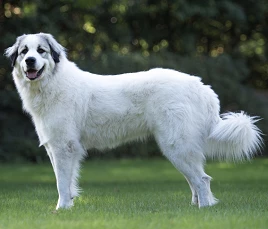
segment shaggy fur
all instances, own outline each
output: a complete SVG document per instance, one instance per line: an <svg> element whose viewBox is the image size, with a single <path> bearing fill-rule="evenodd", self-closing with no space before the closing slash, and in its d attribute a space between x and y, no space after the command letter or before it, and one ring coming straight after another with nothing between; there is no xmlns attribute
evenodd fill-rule
<svg viewBox="0 0 268 229"><path fill-rule="evenodd" d="M143 139L153 135L162 152L185 177L189 183L192 193L192 203L201 207L213 205L217 203L210 189L210 183L211 177L206 174L203 167L206 156L214 158L238 160L251 158L262 142L260 130L254 125L255 119L248 116L243 112L239 113L228 113L219 117L219 99L210 87L203 84L199 78L173 70L157 68L148 71L109 76L96 75L81 70L73 63L67 59L64 48L49 34L40 33L20 36L14 45L6 50L6 54L11 60L14 67L13 76L17 89L23 102L24 109L31 115L40 141L40 145L44 145L50 158L56 177L59 197L56 209L63 208L70 208L73 204L73 198L78 195L78 188L77 181L80 162L86 154L86 150L94 148L101 150L115 147L126 142Z"/></svg>

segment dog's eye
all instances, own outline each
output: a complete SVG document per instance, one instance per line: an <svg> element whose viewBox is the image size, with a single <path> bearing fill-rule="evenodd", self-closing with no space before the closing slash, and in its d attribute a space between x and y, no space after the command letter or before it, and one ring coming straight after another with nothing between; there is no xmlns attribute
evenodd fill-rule
<svg viewBox="0 0 268 229"><path fill-rule="evenodd" d="M37 51L40 55L41 54L45 52L45 50L41 48L38 48Z"/></svg>
<svg viewBox="0 0 268 229"><path fill-rule="evenodd" d="M22 50L21 53L22 54L26 54L28 51L28 49L26 48Z"/></svg>

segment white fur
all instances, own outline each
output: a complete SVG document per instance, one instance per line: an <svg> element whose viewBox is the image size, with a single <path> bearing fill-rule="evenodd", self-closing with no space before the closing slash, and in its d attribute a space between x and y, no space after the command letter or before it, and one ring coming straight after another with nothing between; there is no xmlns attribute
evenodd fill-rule
<svg viewBox="0 0 268 229"><path fill-rule="evenodd" d="M217 96L209 86L203 85L200 78L172 70L158 68L147 71L110 76L95 75L81 70L73 63L67 60L63 47L57 43L50 34L35 34L20 36L14 45L5 52L10 57L19 49L19 54L14 66L13 75L16 86L23 102L24 109L31 114L40 140L40 145L44 145L50 158L56 176L59 199L56 209L61 208L70 208L73 204L73 198L78 195L78 189L77 180L80 162L86 154L86 149L96 148L102 150L108 148L113 148L123 143L146 138L150 135L154 137L163 153L186 178L192 191L192 203L197 204L201 207L214 205L217 201L210 190L210 178L204 171L203 166L206 156L239 160L243 158L250 158L261 144L260 130L254 125L255 120L242 113L238 114L228 113L221 119L219 115L219 101ZM37 59L37 68L46 67L40 78L30 81L25 74L25 58L32 56ZM50 47L59 54L60 62L55 64L52 57ZM36 50L39 45L45 48L47 53L39 54ZM29 50L26 55L21 55L20 51L26 44Z"/></svg>

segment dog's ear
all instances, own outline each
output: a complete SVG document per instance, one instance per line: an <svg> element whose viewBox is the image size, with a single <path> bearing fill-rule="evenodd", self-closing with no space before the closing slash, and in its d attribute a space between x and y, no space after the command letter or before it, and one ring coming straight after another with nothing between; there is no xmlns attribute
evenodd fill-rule
<svg viewBox="0 0 268 229"><path fill-rule="evenodd" d="M5 50L5 54L11 61L11 66L14 67L16 63L16 60L18 56L18 48L22 39L26 36L25 35L21 35L23 36L18 37L14 45L10 47Z"/></svg>
<svg viewBox="0 0 268 229"><path fill-rule="evenodd" d="M59 63L60 62L59 58L60 54L55 51L49 43L49 46L51 51L51 55L55 63Z"/></svg>
<svg viewBox="0 0 268 229"><path fill-rule="evenodd" d="M51 54L52 57L55 63L59 63L60 61L60 57L62 56L66 57L65 48L58 43L53 37L52 35L44 33L40 33L39 35L46 40L50 48Z"/></svg>
<svg viewBox="0 0 268 229"><path fill-rule="evenodd" d="M16 62L16 60L18 56L18 51L17 49L14 53L9 56L9 57L11 61L11 66L14 67Z"/></svg>

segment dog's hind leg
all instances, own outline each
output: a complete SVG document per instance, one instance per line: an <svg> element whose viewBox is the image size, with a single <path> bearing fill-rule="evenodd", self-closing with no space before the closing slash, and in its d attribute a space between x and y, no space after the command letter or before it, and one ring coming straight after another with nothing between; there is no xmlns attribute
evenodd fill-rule
<svg viewBox="0 0 268 229"><path fill-rule="evenodd" d="M194 143L192 144L184 142L179 141L173 144L168 145L170 139L165 141L165 137L157 138L156 139L163 153L171 162L174 166L176 168L184 175L190 186L192 193L192 204L198 204L199 207L211 206L217 203L217 201L214 197L210 189L210 182L211 178L205 173L203 167L204 161L204 157L202 153L194 147ZM188 147L190 145L193 147Z"/></svg>
<svg viewBox="0 0 268 229"><path fill-rule="evenodd" d="M202 161L198 157L188 158L190 157L182 154L184 153L179 152L179 153L171 155L166 155L166 156L172 163L186 178L189 184L192 191L192 203L195 204L199 203L198 204L199 207L211 206L217 203L216 199L214 198L212 193L210 189L210 182L211 178L204 172L203 165ZM188 154L192 154L190 151ZM195 158L195 160L191 160L194 159Z"/></svg>
<svg viewBox="0 0 268 229"><path fill-rule="evenodd" d="M194 205L198 205L198 195L196 191L193 186L187 178L188 177L185 177L190 187L192 194L192 199L191 204Z"/></svg>

